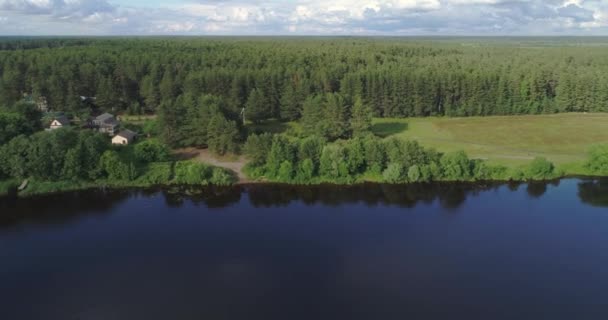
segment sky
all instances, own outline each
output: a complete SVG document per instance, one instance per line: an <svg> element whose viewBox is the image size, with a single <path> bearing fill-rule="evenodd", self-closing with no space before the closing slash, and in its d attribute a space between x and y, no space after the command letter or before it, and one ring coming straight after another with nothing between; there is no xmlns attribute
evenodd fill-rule
<svg viewBox="0 0 608 320"><path fill-rule="evenodd" d="M402 36L425 35L478 35L487 36L510 35L608 35L608 0L282 0L63 0L0 0L0 35L387 35Z"/></svg>

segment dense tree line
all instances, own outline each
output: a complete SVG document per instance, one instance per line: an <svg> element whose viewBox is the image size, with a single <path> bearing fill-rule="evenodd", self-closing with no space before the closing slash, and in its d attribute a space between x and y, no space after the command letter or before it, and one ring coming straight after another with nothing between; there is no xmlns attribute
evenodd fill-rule
<svg viewBox="0 0 608 320"><path fill-rule="evenodd" d="M373 180L394 183L445 180L504 180L545 179L558 176L559 172L549 161L539 158L523 168L505 168L470 159L462 152L444 154L422 147L415 142L396 139L383 140L370 134L372 117L451 116L530 114L576 111L586 112L608 111L608 48L596 47L523 47L489 41L478 47L464 46L456 42L389 39L337 38L261 39L227 38L40 39L1 39L0 44L0 179L21 179L30 177L42 181L138 181L144 184L187 184L226 183L234 179L226 171L190 162L172 161L168 148L207 147L219 155L244 149L251 162L247 168L253 176L275 181L303 183ZM125 148L111 147L106 137L88 131L66 130L42 132L41 112L35 106L43 97L52 109L82 119L97 112L159 115L150 128L141 128L163 141L150 140ZM261 124L270 119L299 122L298 133L289 135L253 134L245 130L245 123ZM590 160L585 167L590 172L607 174L606 151L598 147L592 151Z"/></svg>
<svg viewBox="0 0 608 320"><path fill-rule="evenodd" d="M244 148L251 161L248 166L249 173L255 177L263 177L272 181L307 184L320 182L343 183L352 183L364 178L391 183L447 181L504 180L542 180L554 178L560 175L552 163L543 158L537 158L524 168L509 168L501 166L491 166L480 160L472 160L463 152L439 153L432 149L424 148L414 141L406 141L395 138L386 140L370 135L329 143L322 137L312 136L301 139L267 133L249 136Z"/></svg>
<svg viewBox="0 0 608 320"><path fill-rule="evenodd" d="M77 182L101 182L113 184L137 185L176 184L231 184L234 180L233 175L226 170L192 162L172 160L167 146L154 140L147 140L133 146L111 146L106 135L87 130L60 129L47 132L41 131L28 136L18 135L0 147L0 180L32 178L37 181L46 182L68 181Z"/></svg>
<svg viewBox="0 0 608 320"><path fill-rule="evenodd" d="M220 151L233 149L244 118L253 122L274 118L285 120L302 120L312 126L315 116L330 114L339 125L325 124L324 133L328 138L348 136L351 129L342 120L355 114L355 101L367 107L374 116L398 117L444 115L453 116L528 114L576 111L591 112L608 110L608 48L601 46L575 47L566 41L560 46L540 46L531 39L525 47L514 43L476 39L480 46L463 46L469 40L433 41L392 39L338 38L262 38L253 40L245 38L211 38L53 39L8 39L0 42L5 51L0 51L0 105L12 105L28 94L46 97L52 109L78 114L91 108L79 96L95 97L94 105L105 111L137 113L160 113L163 117L163 136L172 146L211 145ZM216 140L213 131L231 132Z"/></svg>

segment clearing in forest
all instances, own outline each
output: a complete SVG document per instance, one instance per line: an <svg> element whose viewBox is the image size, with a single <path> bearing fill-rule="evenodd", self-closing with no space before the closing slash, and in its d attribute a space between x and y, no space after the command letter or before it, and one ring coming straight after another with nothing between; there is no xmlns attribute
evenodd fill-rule
<svg viewBox="0 0 608 320"><path fill-rule="evenodd" d="M399 137L418 141L423 145L444 152L463 150L472 158L487 159L493 163L515 165L528 162L536 156L542 156L557 164L577 162L586 159L589 148L596 144L608 144L608 114L566 113L568 114L536 115L448 118L442 117L394 119L390 118L374 119L373 132L380 136L387 137Z"/></svg>

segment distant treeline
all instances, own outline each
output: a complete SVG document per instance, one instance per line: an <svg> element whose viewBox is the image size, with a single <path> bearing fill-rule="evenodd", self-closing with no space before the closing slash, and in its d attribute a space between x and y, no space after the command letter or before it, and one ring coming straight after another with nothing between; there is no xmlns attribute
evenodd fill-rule
<svg viewBox="0 0 608 320"><path fill-rule="evenodd" d="M225 100L228 117L236 117L244 106L252 105L251 119L279 118L291 120L301 117L304 101L312 95L338 93L352 100L358 97L371 106L376 116L394 117L444 115L456 116L551 113L569 111L608 111L608 48L600 46L578 47L564 45L563 47L506 46L495 40L480 46L463 45L455 41L431 41L392 39L336 38L232 38L215 39L211 38L55 39L5 39L0 42L0 48L13 50L0 52L0 104L10 105L20 99L24 93L47 97L52 108L71 111L81 108L78 96L97 97L96 103L103 109L128 110L133 113L157 111L162 104L173 106L183 94L197 98L203 95L213 95Z"/></svg>
<svg viewBox="0 0 608 320"><path fill-rule="evenodd" d="M0 37L0 50L22 50L44 48L54 48L70 46L75 46L90 44L90 39L80 38L74 38L70 37L60 38L34 37L18 37L14 36L12 37Z"/></svg>

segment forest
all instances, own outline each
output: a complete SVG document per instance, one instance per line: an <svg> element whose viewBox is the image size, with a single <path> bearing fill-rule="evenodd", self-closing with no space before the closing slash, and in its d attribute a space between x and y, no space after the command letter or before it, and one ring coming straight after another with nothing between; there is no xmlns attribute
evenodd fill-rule
<svg viewBox="0 0 608 320"><path fill-rule="evenodd" d="M104 112L118 114L155 116L157 142L167 148L202 147L223 155L242 152L252 159L249 166L251 173L283 181L329 180L370 174L383 176L383 181L391 182L523 177L522 173L489 173L480 161L466 159L466 154L445 155L420 147L414 142L375 141L369 130L372 117L484 116L608 111L608 45L578 45L576 38L546 45L537 39L468 39L273 37L179 38L141 37L134 38L0 38L0 140L4 155L22 151L19 146L55 138L42 137L43 114L29 106L43 98L52 112L59 112L77 121ZM66 159L48 168L34 161L4 160L3 176L45 175L40 179L55 179L112 176L104 167L70 169ZM89 145L94 139L74 130L62 152L71 157L98 157L105 153ZM268 121L297 122L302 128L297 134L271 136L255 127ZM135 172L128 160L120 175L126 177ZM547 177L556 175L552 168L545 166ZM10 161L16 161L27 168L13 167ZM461 165L463 172L448 172ZM385 151L370 150L372 144ZM535 165L545 165L540 158ZM53 171L44 175L40 169ZM16 173L11 170L31 170Z"/></svg>

